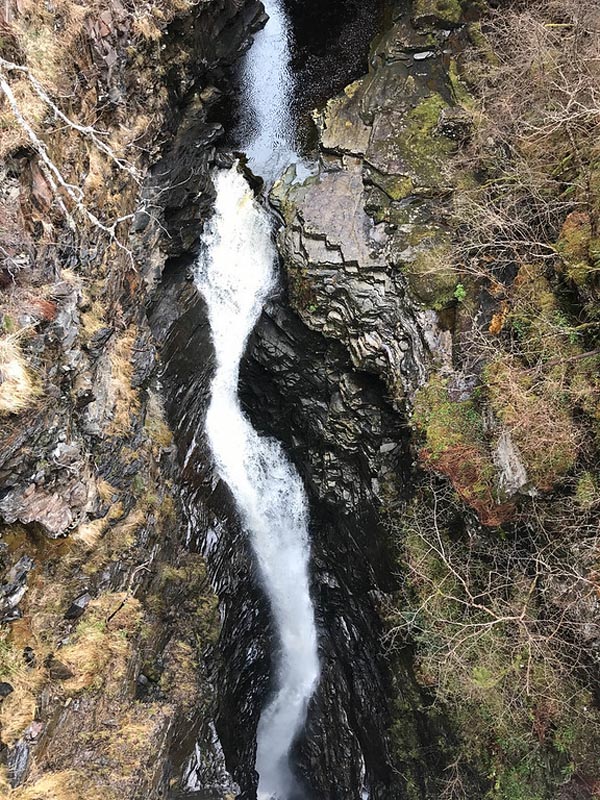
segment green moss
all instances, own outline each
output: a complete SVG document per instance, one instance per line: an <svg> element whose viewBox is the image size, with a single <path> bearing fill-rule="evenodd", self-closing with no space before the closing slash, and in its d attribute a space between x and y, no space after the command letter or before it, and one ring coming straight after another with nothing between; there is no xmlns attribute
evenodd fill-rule
<svg viewBox="0 0 600 800"><path fill-rule="evenodd" d="M598 260L598 242L592 238L593 232L591 216L584 212L572 212L565 221L557 244L557 250L563 260L567 276L578 286L584 286L592 276L594 271L592 260Z"/></svg>
<svg viewBox="0 0 600 800"><path fill-rule="evenodd" d="M416 24L420 25L433 23L438 24L442 27L453 27L461 22L462 10L462 6L460 0L414 0L413 5L413 18Z"/></svg>
<svg viewBox="0 0 600 800"><path fill-rule="evenodd" d="M472 44L479 52L480 57L491 66L499 66L499 60L497 56L494 52L489 40L482 31L481 23L477 21L471 23L467 26L468 34Z"/></svg>
<svg viewBox="0 0 600 800"><path fill-rule="evenodd" d="M412 237L411 245L417 248L412 261L404 266L402 270L406 273L413 294L428 307L440 311L452 304L454 299L453 294L456 284L456 275L450 261L450 245L446 242L431 240L431 229L428 227L416 230L422 234L421 242Z"/></svg>
<svg viewBox="0 0 600 800"><path fill-rule="evenodd" d="M445 162L454 150L455 146L453 142L439 133L437 129L441 113L448 105L440 95L435 93L420 101L418 105L407 114L404 127L398 132L397 143L398 150L403 160L408 164L418 180L419 185L429 187L440 187L445 185L440 169L441 165Z"/></svg>
<svg viewBox="0 0 600 800"><path fill-rule="evenodd" d="M131 484L132 492L138 497L144 492L145 486L145 482L143 477L140 473L136 473L133 477Z"/></svg>
<svg viewBox="0 0 600 800"><path fill-rule="evenodd" d="M411 195L414 189L413 181L410 177L402 175L385 175L373 168L369 170L369 176L375 185L380 189L393 201L400 201Z"/></svg>
<svg viewBox="0 0 600 800"><path fill-rule="evenodd" d="M581 509L586 510L590 509L600 498L600 493L596 477L590 472L586 470L580 477L577 483L576 490L576 499L577 503Z"/></svg>
<svg viewBox="0 0 600 800"><path fill-rule="evenodd" d="M423 465L447 477L462 500L476 510L482 523L491 526L500 525L512 516L513 507L500 502L497 489L497 473L485 435L483 419L479 406L474 399L454 401L449 397L446 380L435 374L426 386L421 388L416 394L414 408L414 424L425 435L425 445L420 454Z"/></svg>
<svg viewBox="0 0 600 800"><path fill-rule="evenodd" d="M474 104L473 99L467 87L461 78L456 60L453 57L449 62L448 75L453 96L457 104L462 106L467 109L472 108Z"/></svg>
<svg viewBox="0 0 600 800"><path fill-rule="evenodd" d="M14 320L11 316L7 314L3 314L2 319L2 329L4 333L8 334L15 333L17 326Z"/></svg>
<svg viewBox="0 0 600 800"><path fill-rule="evenodd" d="M428 451L434 462L449 449L457 445L481 443L483 436L483 423L481 415L473 400L452 401L448 395L447 381L434 374L427 385L417 392L414 409L414 421L418 429L425 433Z"/></svg>
<svg viewBox="0 0 600 800"><path fill-rule="evenodd" d="M515 331L525 353L532 364L539 360L552 359L559 355L567 357L577 354L569 340L572 329L566 321L557 297L543 267L539 265L525 265L520 269L512 288L511 309L508 315L508 321Z"/></svg>

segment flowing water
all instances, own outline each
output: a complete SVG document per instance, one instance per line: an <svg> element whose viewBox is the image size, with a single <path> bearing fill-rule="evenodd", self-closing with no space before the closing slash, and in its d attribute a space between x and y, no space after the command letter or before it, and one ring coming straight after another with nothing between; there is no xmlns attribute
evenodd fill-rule
<svg viewBox="0 0 600 800"><path fill-rule="evenodd" d="M238 396L239 365L249 336L259 318L265 299L274 286L277 255L272 242L271 221L254 196L236 164L230 170L218 172L215 177L216 198L214 214L203 234L204 254L198 265L197 284L206 301L216 357L216 368L205 426L218 473L232 492L243 525L249 537L270 604L278 640L274 694L261 713L257 734L256 768L259 775L258 798L288 800L299 794L289 761L291 746L305 723L307 706L319 679L316 627L309 586L309 547L307 501L302 482L277 441L259 436L243 413ZM280 168L294 159L288 99L289 85L286 18L276 0L264 3L271 19L247 54L244 69L245 99L250 108L246 148L252 169L270 183Z"/></svg>
<svg viewBox="0 0 600 800"><path fill-rule="evenodd" d="M242 147L248 158L248 164L254 173L261 176L267 183L272 183L285 166L297 160L294 144L294 126L291 114L290 105L293 83L293 77L289 69L290 49L288 21L280 0L264 0L263 4L270 19L265 27L256 34L252 45L245 55L242 67L242 93L243 112L236 138L242 143Z"/></svg>

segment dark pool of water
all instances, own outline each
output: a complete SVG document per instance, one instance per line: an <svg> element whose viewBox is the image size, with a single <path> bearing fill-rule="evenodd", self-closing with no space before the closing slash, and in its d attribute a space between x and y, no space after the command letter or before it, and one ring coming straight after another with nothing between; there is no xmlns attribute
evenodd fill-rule
<svg viewBox="0 0 600 800"><path fill-rule="evenodd" d="M307 154L312 150L316 141L310 115L311 110L322 105L346 86L367 71L369 47L381 24L383 13L383 0L285 0L291 31L291 68L294 80L292 110L297 129L297 145L300 152ZM239 116L244 111L239 107L240 89L240 64L233 69L232 90L229 96L216 111L228 134L224 144L234 149L240 145L234 138Z"/></svg>

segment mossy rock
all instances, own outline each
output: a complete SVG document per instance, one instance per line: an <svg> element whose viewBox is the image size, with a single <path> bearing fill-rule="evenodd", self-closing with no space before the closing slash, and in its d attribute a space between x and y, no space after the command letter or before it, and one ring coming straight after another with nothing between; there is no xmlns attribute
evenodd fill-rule
<svg viewBox="0 0 600 800"><path fill-rule="evenodd" d="M409 176L401 175L387 175L382 173L375 169L368 169L365 176L376 186L388 196L391 201L397 202L407 198L413 193L414 187L413 181Z"/></svg>
<svg viewBox="0 0 600 800"><path fill-rule="evenodd" d="M481 58L488 64L492 66L499 66L500 62L498 57L494 52L489 40L482 30L481 22L477 21L469 24L467 28L469 38L472 44L478 51Z"/></svg>
<svg viewBox="0 0 600 800"><path fill-rule="evenodd" d="M471 109L474 105L474 101L472 96L462 78L456 59L452 58L449 63L448 76L454 99L457 103L465 109Z"/></svg>
<svg viewBox="0 0 600 800"><path fill-rule="evenodd" d="M461 499L475 510L484 525L497 526L510 519L514 512L512 504L498 502L498 475L486 440L482 412L474 399L454 400L450 397L447 380L438 375L433 375L426 386L422 387L416 394L414 408L414 421L417 427L425 436L425 444L420 453L420 461L426 468L446 476Z"/></svg>
<svg viewBox="0 0 600 800"><path fill-rule="evenodd" d="M414 0L412 17L415 25L419 27L433 26L444 28L450 28L458 26L460 24L463 11L461 0Z"/></svg>
<svg viewBox="0 0 600 800"><path fill-rule="evenodd" d="M593 240L593 228L591 216L585 212L576 211L568 215L563 225L557 245L557 249L563 260L567 276L578 286L584 286L590 279L594 273L592 258L597 259L600 255L600 248L597 240Z"/></svg>
<svg viewBox="0 0 600 800"><path fill-rule="evenodd" d="M396 181L387 181L384 191L390 191L396 198L411 192L435 196L447 191L449 181L443 173L443 167L447 164L457 145L440 131L441 113L450 107L439 93L433 93L421 99L408 111L398 110L386 115L380 115L375 123L366 158L368 164L381 175L393 176ZM413 184L411 189L407 179Z"/></svg>
<svg viewBox="0 0 600 800"><path fill-rule="evenodd" d="M410 262L401 265L401 269L406 275L412 292L417 299L429 308L440 311L455 303L455 291L457 283L456 273L451 265L450 258L451 251L448 243L437 237L432 238L431 228L418 228L415 232L410 243L414 248L414 255ZM421 240L417 241L420 233Z"/></svg>
<svg viewBox="0 0 600 800"><path fill-rule="evenodd" d="M399 149L403 157L419 178L419 185L436 187L443 184L440 174L440 165L447 160L454 150L454 144L438 132L438 125L442 111L448 107L441 95L435 93L421 101L418 105L407 114L405 128L400 132L398 140Z"/></svg>

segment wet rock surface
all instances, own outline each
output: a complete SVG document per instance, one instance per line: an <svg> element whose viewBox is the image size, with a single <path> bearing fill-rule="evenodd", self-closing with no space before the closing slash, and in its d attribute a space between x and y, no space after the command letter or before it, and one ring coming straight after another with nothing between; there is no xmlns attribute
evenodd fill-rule
<svg viewBox="0 0 600 800"><path fill-rule="evenodd" d="M224 795L233 789L213 727L213 691L200 648L206 652L216 627L214 601L202 559L185 535L191 519L182 512L174 447L152 379L156 366L156 346L150 334L145 307L167 258L192 249L211 201L208 175L221 129L206 118L226 66L243 50L262 13L260 3L240 0L212 0L176 18L156 49L139 51L135 71L125 71L124 32L130 21L123 7L108 11L90 29L92 59L97 57L98 80L119 104L142 75L148 76L148 111L156 115L144 131L144 169L148 172L126 255L119 251L104 274L99 264L111 259L106 242L85 228L61 235L62 249L40 245L27 283L13 261L21 252L10 241L10 275L0 266L12 292L9 323L27 327L20 347L34 376L35 404L19 416L3 416L0 431L0 518L2 522L0 605L8 646L4 663L19 676L23 668L29 671L3 698L0 708L0 761L13 787L46 779L54 790L67 797L79 773L105 797L162 797L187 781L190 755L200 741L204 765L194 786ZM14 162L5 198L43 206L44 178L27 179L37 165L23 158ZM86 649L91 628L102 638L101 657ZM194 510L197 531L207 531L209 522Z"/></svg>
<svg viewBox="0 0 600 800"><path fill-rule="evenodd" d="M215 478L204 430L204 422L213 367L213 352L204 304L194 284L185 280L185 271L176 270L164 277L160 296L152 311L153 330L162 352L162 367L160 375L167 411L175 432L184 486L184 503L188 513L188 532L189 546L204 551L210 568L212 581L219 599L222 623L214 679L217 684L218 706L216 729L226 756L228 769L241 790L240 797L249 800L255 796L257 779L254 769L255 734L259 715L268 690L271 637L265 600L259 588L246 537L240 529L233 503L227 489Z"/></svg>
<svg viewBox="0 0 600 800"><path fill-rule="evenodd" d="M384 497L391 502L401 497L405 440L399 420L382 399L382 386L373 378L355 373L343 348L310 331L284 305L272 304L264 314L250 343L242 374L242 396L254 425L286 443L307 487L310 500L315 603L319 628L322 669L321 683L311 705L306 733L298 745L298 764L313 795L320 797L358 797L362 785L369 785L373 797L392 797L397 790L386 752L385 731L388 720L387 695L378 644L380 627L376 611L376 589L394 583L386 564L385 533L375 510ZM331 775L336 774L336 786L331 788Z"/></svg>
<svg viewBox="0 0 600 800"><path fill-rule="evenodd" d="M428 309L439 309L452 304L453 277L432 267L427 252L443 249L447 234L445 222L453 178L445 172L456 129L444 122L452 112L452 88L443 63L444 54L452 49L446 31L436 28L414 29L403 3L393 6L393 24L372 49L369 74L350 85L314 116L320 135L318 174L298 185L291 170L274 187L270 200L284 217L278 240L287 272L291 303L309 327L344 343L355 367L382 377L392 398L400 401L406 392L409 397L425 379L431 358L446 359L447 339Z"/></svg>
<svg viewBox="0 0 600 800"><path fill-rule="evenodd" d="M385 592L394 591L399 580L392 567L394 558L385 523L386 514L400 506L410 490L411 462L407 429L390 403L383 383L372 375L355 370L343 346L307 328L287 306L283 295L268 305L250 341L241 374L241 395L251 420L258 429L284 442L306 485L310 501L314 574L313 589L320 633L321 683L311 703L306 732L297 745L297 765L313 796L321 798L358 798L364 786L373 798L395 798L402 795L407 781L425 791L426 782L443 766L443 757L432 749L429 769L409 760L402 766L402 778L389 748L388 732L392 720L390 675L381 637L380 605ZM404 713L407 727L416 732L416 747L429 748L439 729L420 710L428 702L415 686L408 662L396 670L399 684L413 689L407 695Z"/></svg>

